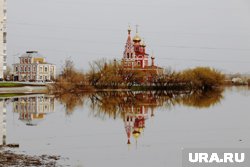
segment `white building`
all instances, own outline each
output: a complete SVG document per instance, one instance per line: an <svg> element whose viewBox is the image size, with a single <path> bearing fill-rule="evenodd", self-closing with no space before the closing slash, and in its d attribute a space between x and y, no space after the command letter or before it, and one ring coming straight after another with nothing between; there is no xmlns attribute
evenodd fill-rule
<svg viewBox="0 0 250 167"><path fill-rule="evenodd" d="M20 62L15 64L13 64L13 68L15 80L22 81L50 81L56 78L56 66L52 64L46 62L45 57L41 56L37 51L28 51L20 57L19 58Z"/></svg>
<svg viewBox="0 0 250 167"><path fill-rule="evenodd" d="M6 38L7 37L6 26L7 13L6 0L0 0L0 79L3 79L3 74L7 67L6 62L7 55L6 46L7 41Z"/></svg>

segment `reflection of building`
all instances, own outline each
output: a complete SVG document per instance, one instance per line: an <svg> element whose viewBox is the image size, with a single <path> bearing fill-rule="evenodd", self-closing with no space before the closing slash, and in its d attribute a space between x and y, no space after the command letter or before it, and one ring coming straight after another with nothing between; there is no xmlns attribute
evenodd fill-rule
<svg viewBox="0 0 250 167"><path fill-rule="evenodd" d="M1 100L0 103L0 145L5 145L6 143L6 111L5 104L3 100Z"/></svg>
<svg viewBox="0 0 250 167"><path fill-rule="evenodd" d="M37 125L41 120L45 119L46 115L47 114L53 112L54 112L54 98L53 96L45 95L32 95L23 97L17 98L15 98L13 104L13 111L19 113L19 119L26 123L26 125L32 125L30 126Z"/></svg>
<svg viewBox="0 0 250 167"><path fill-rule="evenodd" d="M7 40L5 39L7 38L6 23L7 13L6 0L0 0L0 79L3 79L3 73L6 69L6 60L7 56L6 47Z"/></svg>
<svg viewBox="0 0 250 167"><path fill-rule="evenodd" d="M129 144L131 143L130 139L132 134L135 139L137 140L139 136L140 136L143 131L143 130L145 127L145 121L148 117L148 114L146 109L145 111L143 107L131 107L130 111L126 112L124 118L125 129L127 134L128 139L127 144Z"/></svg>
<svg viewBox="0 0 250 167"><path fill-rule="evenodd" d="M147 93L140 93L135 95L136 99L137 99L135 105L130 105L123 108L125 113L124 116L124 120L125 128L127 136L128 139L127 144L131 144L131 135L133 136L137 143L137 140L141 135L145 127L145 122L150 116L153 117L154 115L154 108L159 105L156 101L155 97L150 93L146 94Z"/></svg>
<svg viewBox="0 0 250 167"><path fill-rule="evenodd" d="M13 65L14 71L15 79L21 81L49 81L55 78L56 72L55 65L51 64L46 62L45 58L39 54L38 53L37 51L27 51L26 54L25 54L20 57L19 56L20 61L21 62Z"/></svg>

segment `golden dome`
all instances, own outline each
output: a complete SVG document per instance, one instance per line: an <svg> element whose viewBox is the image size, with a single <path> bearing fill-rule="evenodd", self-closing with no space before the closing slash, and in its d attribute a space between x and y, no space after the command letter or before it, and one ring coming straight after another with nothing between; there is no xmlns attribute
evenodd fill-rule
<svg viewBox="0 0 250 167"><path fill-rule="evenodd" d="M138 34L136 34L133 39L134 42L140 42L141 40L141 39Z"/></svg>

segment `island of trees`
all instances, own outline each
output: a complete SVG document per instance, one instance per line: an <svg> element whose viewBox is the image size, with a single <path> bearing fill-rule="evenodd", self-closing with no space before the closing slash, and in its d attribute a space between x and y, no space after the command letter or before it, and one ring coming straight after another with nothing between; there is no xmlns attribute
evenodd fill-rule
<svg viewBox="0 0 250 167"><path fill-rule="evenodd" d="M73 62L68 58L63 66L62 70L59 76L58 76L52 89L55 92L78 92L83 91L106 90L116 90L120 89L127 90L203 90L201 91L211 90L215 89L225 84L225 75L218 70L207 67L197 67L193 69L188 69L183 71L177 72L169 69L165 69L163 73L155 73L145 72L141 70L127 70L123 68L122 64L116 61L107 61L103 59L90 63L90 70L85 73L76 69Z"/></svg>

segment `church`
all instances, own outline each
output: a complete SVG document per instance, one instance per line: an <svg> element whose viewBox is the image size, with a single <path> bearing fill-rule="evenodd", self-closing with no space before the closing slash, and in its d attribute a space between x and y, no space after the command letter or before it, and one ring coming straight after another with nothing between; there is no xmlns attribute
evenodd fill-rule
<svg viewBox="0 0 250 167"><path fill-rule="evenodd" d="M154 55L152 55L150 56L146 51L146 46L145 41L142 41L141 38L138 33L138 28L136 28L136 33L134 37L132 39L131 34L131 29L129 26L128 31L128 35L127 40L125 45L125 49L123 54L122 63L123 68L127 70L139 70L149 74L162 74L164 69L155 65L155 59ZM149 59L151 59L151 63L150 64Z"/></svg>

